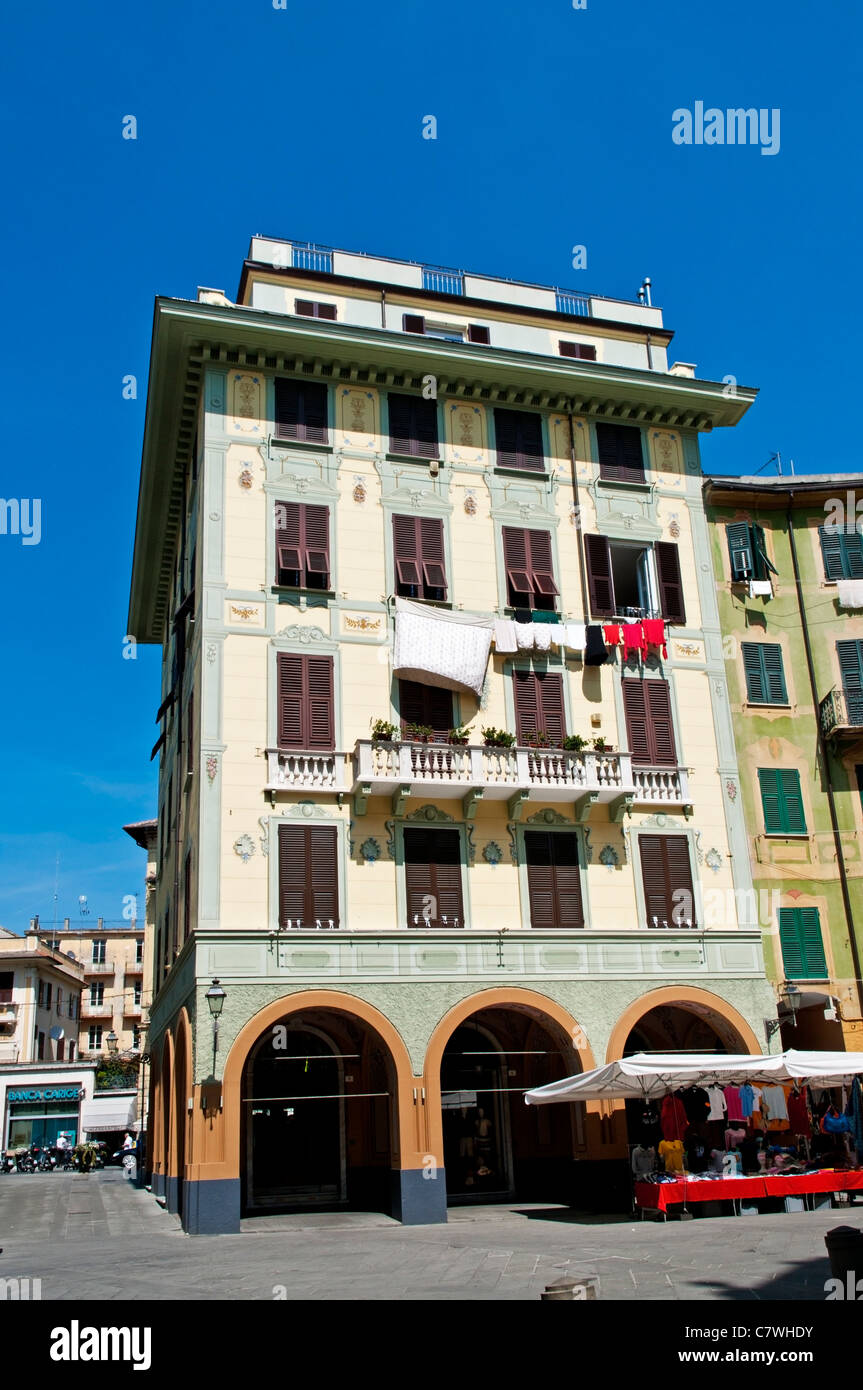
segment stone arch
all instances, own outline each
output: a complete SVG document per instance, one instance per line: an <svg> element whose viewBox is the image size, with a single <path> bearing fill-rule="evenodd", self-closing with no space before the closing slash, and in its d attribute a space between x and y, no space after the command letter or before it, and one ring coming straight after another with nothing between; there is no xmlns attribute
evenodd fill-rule
<svg viewBox="0 0 863 1390"><path fill-rule="evenodd" d="M661 1006L672 1005L685 1010L691 1005L690 1013L704 1015L706 1011L711 1017L711 1022L730 1050L758 1055L763 1051L753 1030L740 1012L720 996L698 987L681 985L661 987L637 998L624 1010L613 1029L608 1042L606 1061L611 1062L622 1058L627 1039L632 1030L646 1014Z"/></svg>
<svg viewBox="0 0 863 1390"><path fill-rule="evenodd" d="M171 1099L171 1124L168 1143L167 1186L168 1210L182 1212L183 1186L188 1155L188 1100L192 1093L191 1040L191 1028L187 1011L183 1006L174 1023L173 1051L173 1085Z"/></svg>

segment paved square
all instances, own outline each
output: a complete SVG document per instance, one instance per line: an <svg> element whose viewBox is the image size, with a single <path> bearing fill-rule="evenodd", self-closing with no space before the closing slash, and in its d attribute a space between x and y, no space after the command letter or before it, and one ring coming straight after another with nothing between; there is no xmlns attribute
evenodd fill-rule
<svg viewBox="0 0 863 1390"><path fill-rule="evenodd" d="M181 1299L288 1300L537 1300L547 1284L567 1274L598 1274L602 1300L824 1300L824 1282L830 1275L824 1242L825 1231L843 1223L863 1229L863 1206L810 1213L696 1219L665 1224L620 1217L600 1218L547 1206L454 1208L446 1226L404 1227L380 1214L316 1213L245 1220L239 1236L189 1237L150 1194L132 1187L117 1168L93 1174L3 1175L0 1179L0 1276L41 1278L43 1300Z"/></svg>

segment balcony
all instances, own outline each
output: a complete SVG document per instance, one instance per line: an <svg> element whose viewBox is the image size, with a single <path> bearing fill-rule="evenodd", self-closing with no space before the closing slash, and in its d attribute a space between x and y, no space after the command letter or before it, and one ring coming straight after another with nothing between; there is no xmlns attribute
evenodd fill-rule
<svg viewBox="0 0 863 1390"><path fill-rule="evenodd" d="M314 752L272 749L267 749L268 769L266 791L313 791L337 793L350 791L350 785L346 778L346 767L349 755L337 752Z"/></svg>
<svg viewBox="0 0 863 1390"><path fill-rule="evenodd" d="M123 1003L123 1016L133 1018L142 1016L142 1004L139 1002Z"/></svg>
<svg viewBox="0 0 863 1390"><path fill-rule="evenodd" d="M10 999L5 1000L0 1000L0 1027L6 1027L15 1024L17 1020L18 1004Z"/></svg>
<svg viewBox="0 0 863 1390"><path fill-rule="evenodd" d="M81 1007L81 1018L104 1018L111 1017L113 1013L113 1007L111 1003L107 1001L100 1003L92 1003L87 1000L82 1000Z"/></svg>
<svg viewBox="0 0 863 1390"><path fill-rule="evenodd" d="M819 715L822 732L825 738L837 739L849 742L855 742L863 738L863 691L845 691L834 687L819 704Z"/></svg>
<svg viewBox="0 0 863 1390"><path fill-rule="evenodd" d="M115 972L115 963L112 961L87 961L82 963L85 975L97 975L103 977L109 975L113 976Z"/></svg>
<svg viewBox="0 0 863 1390"><path fill-rule="evenodd" d="M416 791L441 799L461 798L508 801L513 798L552 802L578 802L586 809L595 802L613 803L612 814L617 818L634 805L662 806L683 809L688 801L688 786L685 768L633 767L629 753L570 752L558 749L511 748L407 742L388 743L358 740L353 757L353 787L357 814L363 813L368 795L404 796Z"/></svg>
<svg viewBox="0 0 863 1390"><path fill-rule="evenodd" d="M144 968L143 961L127 961L123 966L125 977L135 977L142 976Z"/></svg>

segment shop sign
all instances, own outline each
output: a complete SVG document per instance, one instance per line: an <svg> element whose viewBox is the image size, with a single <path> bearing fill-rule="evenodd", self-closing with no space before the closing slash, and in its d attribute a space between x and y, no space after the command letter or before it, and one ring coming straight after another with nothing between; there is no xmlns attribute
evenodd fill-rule
<svg viewBox="0 0 863 1390"><path fill-rule="evenodd" d="M66 1087L34 1088L25 1089L21 1088L8 1089L7 1098L9 1102L56 1101L63 1100L80 1100L83 1094L78 1086L64 1086Z"/></svg>

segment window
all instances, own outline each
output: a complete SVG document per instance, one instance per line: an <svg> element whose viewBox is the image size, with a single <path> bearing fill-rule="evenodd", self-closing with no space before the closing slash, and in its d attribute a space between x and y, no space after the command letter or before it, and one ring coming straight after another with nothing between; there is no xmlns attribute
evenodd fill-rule
<svg viewBox="0 0 863 1390"><path fill-rule="evenodd" d="M10 971L0 972L0 1005L12 1004L13 998L14 972Z"/></svg>
<svg viewBox="0 0 863 1390"><path fill-rule="evenodd" d="M575 833L527 831L524 836L530 909L531 926L535 928L580 928L584 926L584 918L580 879L578 841Z"/></svg>
<svg viewBox="0 0 863 1390"><path fill-rule="evenodd" d="M64 1039L59 1039L57 1045L57 1061L64 1060L65 1054Z"/></svg>
<svg viewBox="0 0 863 1390"><path fill-rule="evenodd" d="M825 580L832 581L842 579L863 578L863 536L858 532L849 533L840 529L826 527L818 527L824 565Z"/></svg>
<svg viewBox="0 0 863 1390"><path fill-rule="evenodd" d="M58 985L56 992L56 1003L55 1005L58 1016L62 1011L62 990Z"/></svg>
<svg viewBox="0 0 863 1390"><path fill-rule="evenodd" d="M473 324L468 324L468 341L473 343L486 345L490 344L490 330L488 326Z"/></svg>
<svg viewBox="0 0 863 1390"><path fill-rule="evenodd" d="M132 1031L132 1045L133 1049L137 1050L140 1048L141 1040L141 1027L138 1025L134 1025Z"/></svg>
<svg viewBox="0 0 863 1390"><path fill-rule="evenodd" d="M684 835L639 835L639 847L647 923L648 928L659 928L696 925L688 838Z"/></svg>
<svg viewBox="0 0 863 1390"><path fill-rule="evenodd" d="M585 360L595 361L597 357L596 346L580 343L575 343L561 340L559 343L559 353L563 356Z"/></svg>
<svg viewBox="0 0 863 1390"><path fill-rule="evenodd" d="M135 949L135 964L143 964L143 954L144 944L143 939L137 939Z"/></svg>
<svg viewBox="0 0 863 1390"><path fill-rule="evenodd" d="M326 444L328 440L327 407L327 388L325 384L278 378L275 383L275 433L277 438L320 444Z"/></svg>
<svg viewBox="0 0 863 1390"><path fill-rule="evenodd" d="M433 459L438 459L437 402L419 397L388 393L390 444L391 453Z"/></svg>
<svg viewBox="0 0 863 1390"><path fill-rule="evenodd" d="M403 313L403 331L449 341L465 342L465 330L457 324L431 320L422 315ZM488 326L475 324L467 324L467 341L486 345L490 343L490 330Z"/></svg>
<svg viewBox="0 0 863 1390"><path fill-rule="evenodd" d="M741 645L748 700L754 704L788 704L781 646L777 644L743 643Z"/></svg>
<svg viewBox="0 0 863 1390"><path fill-rule="evenodd" d="M330 580L329 539L329 507L322 505L300 504L288 502L278 502L275 508L276 530L276 583L282 586L327 590Z"/></svg>
<svg viewBox="0 0 863 1390"><path fill-rule="evenodd" d="M762 803L765 833L793 835L806 833L805 813L801 793L799 772L795 769L758 769L758 774Z"/></svg>
<svg viewBox="0 0 863 1390"><path fill-rule="evenodd" d="M828 979L828 969L823 945L818 908L779 908L779 930L785 974L788 979Z"/></svg>
<svg viewBox="0 0 863 1390"><path fill-rule="evenodd" d="M547 733L553 746L560 746L566 733L564 709L563 676L559 673L540 670L527 670L515 669L513 673L513 687L516 722L516 739L519 746L526 746L534 732Z"/></svg>
<svg viewBox="0 0 863 1390"><path fill-rule="evenodd" d="M281 749L330 750L335 748L334 725L333 658L329 656L303 656L279 652L277 660L278 696L278 744Z"/></svg>
<svg viewBox="0 0 863 1390"><path fill-rule="evenodd" d="M68 1003L68 1015L69 1019L75 1019L78 1015L78 1001L76 996L70 995Z"/></svg>
<svg viewBox="0 0 863 1390"><path fill-rule="evenodd" d="M75 1041L70 1039L68 1042L68 1058L69 1062L73 1062L75 1060L76 1046Z"/></svg>
<svg viewBox="0 0 863 1390"><path fill-rule="evenodd" d="M52 1004L52 987L51 983L46 983L45 988L45 1008L50 1011Z"/></svg>
<svg viewBox="0 0 863 1390"><path fill-rule="evenodd" d="M407 921L408 927L464 927L464 913L462 895L460 833L455 830L428 827L423 829L405 828L404 833L404 850Z"/></svg>
<svg viewBox="0 0 863 1390"><path fill-rule="evenodd" d="M104 983L99 982L90 984L90 995L89 1002L91 1007L98 1007L103 1005L104 1001Z"/></svg>
<svg viewBox="0 0 863 1390"><path fill-rule="evenodd" d="M669 688L665 680L626 679L622 683L622 688L629 747L634 765L676 766L677 762Z"/></svg>
<svg viewBox="0 0 863 1390"><path fill-rule="evenodd" d="M38 982L37 1005L40 1008L44 1006L44 982L40 979Z"/></svg>
<svg viewBox="0 0 863 1390"><path fill-rule="evenodd" d="M521 607L554 612L558 590L554 578L550 532L502 526L502 537L507 584L507 600L511 607Z"/></svg>
<svg viewBox="0 0 863 1390"><path fill-rule="evenodd" d="M37 1054L38 1060L44 1060L45 1056L45 1036L44 1032L40 1031L37 1037Z"/></svg>
<svg viewBox="0 0 863 1390"><path fill-rule="evenodd" d="M335 320L337 316L337 308L336 304L331 304L303 299L296 299L295 304L295 311L296 315L308 316L331 320Z"/></svg>
<svg viewBox="0 0 863 1390"><path fill-rule="evenodd" d="M279 825L279 922L282 929L290 927L339 927L337 849L336 827L292 825Z"/></svg>
<svg viewBox="0 0 863 1390"><path fill-rule="evenodd" d="M741 522L726 525L726 529L731 569L732 582L766 579L769 575L779 573L768 558L763 528L753 523Z"/></svg>
<svg viewBox="0 0 863 1390"><path fill-rule="evenodd" d="M443 601L447 595L443 523L442 519L393 515L394 563L397 594L410 598Z"/></svg>
<svg viewBox="0 0 863 1390"><path fill-rule="evenodd" d="M857 640L838 641L836 647L846 704L847 721L849 725L858 726L863 725L863 641Z"/></svg>
<svg viewBox="0 0 863 1390"><path fill-rule="evenodd" d="M497 466L507 468L537 472L545 472L545 462L542 433L542 418L538 413L501 409L494 409Z"/></svg>
<svg viewBox="0 0 863 1390"><path fill-rule="evenodd" d="M91 959L93 964L100 964L105 963L106 957L106 939L98 939L93 941Z"/></svg>
<svg viewBox="0 0 863 1390"><path fill-rule="evenodd" d="M88 1040L88 1047L90 1051L97 1051L101 1050L102 1044L102 1034L103 1032L102 1025L93 1025L89 1027Z"/></svg>
<svg viewBox="0 0 863 1390"><path fill-rule="evenodd" d="M610 541L606 536L585 535L585 553L591 613L596 618L651 616L654 612L673 625L684 625L687 620L677 545L670 542L657 542L652 548L623 542Z"/></svg>
<svg viewBox="0 0 863 1390"><path fill-rule="evenodd" d="M191 773L194 769L194 693L190 694L187 706L187 725L186 768L187 773Z"/></svg>
<svg viewBox="0 0 863 1390"><path fill-rule="evenodd" d="M453 706L451 691L406 680L399 680L399 704L403 737L407 736L406 731L408 723L426 726L432 729L435 742L447 742L449 729L453 726Z"/></svg>
<svg viewBox="0 0 863 1390"><path fill-rule="evenodd" d="M142 983L139 981L135 981L133 988L133 1001L136 1006L140 1006L142 1001Z"/></svg>
<svg viewBox="0 0 863 1390"><path fill-rule="evenodd" d="M183 940L187 938L191 931L191 878L192 856L190 852L186 857L184 871L183 914Z"/></svg>
<svg viewBox="0 0 863 1390"><path fill-rule="evenodd" d="M641 428L602 422L596 425L600 477L608 481L621 482L645 482Z"/></svg>

